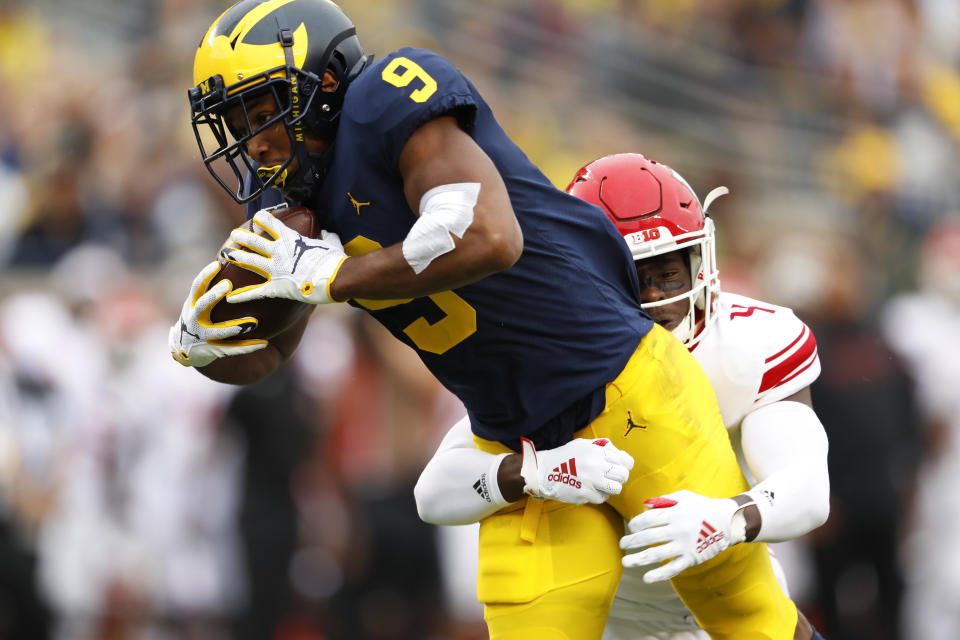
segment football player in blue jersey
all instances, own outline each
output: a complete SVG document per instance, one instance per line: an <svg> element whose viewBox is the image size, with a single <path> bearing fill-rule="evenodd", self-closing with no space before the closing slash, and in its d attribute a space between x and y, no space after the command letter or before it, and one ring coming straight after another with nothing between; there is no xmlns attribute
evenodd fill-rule
<svg viewBox="0 0 960 640"><path fill-rule="evenodd" d="M527 498L485 519L481 526L478 592L492 639L600 638L622 569L618 544L624 522L642 512L647 499L683 489L714 497L737 495L747 490L708 380L684 345L642 311L638 279L628 247L602 210L554 187L502 130L476 88L447 59L428 51L406 47L375 61L364 54L349 18L329 0L242 0L218 17L199 44L189 96L198 143L210 172L242 204L263 236L235 228L226 259L265 276L264 284L232 291L228 280L208 287L219 268L215 261L200 271L169 338L174 359L220 381L247 384L270 373L296 349L307 318L269 341L244 339L249 322L212 323L209 309L224 296L230 302L276 297L314 304L347 302L368 312L417 353L431 372L465 404L478 448L495 453L522 451ZM779 587L763 546L738 545L720 553L677 576L671 582L704 629L714 638L794 638L797 610ZM577 437L607 440L633 456L635 465L620 494L599 505L576 506L542 499L541 480L553 470L537 467L536 449L553 448ZM280 223L266 208L286 202L309 207L322 218L323 238L305 238Z"/></svg>

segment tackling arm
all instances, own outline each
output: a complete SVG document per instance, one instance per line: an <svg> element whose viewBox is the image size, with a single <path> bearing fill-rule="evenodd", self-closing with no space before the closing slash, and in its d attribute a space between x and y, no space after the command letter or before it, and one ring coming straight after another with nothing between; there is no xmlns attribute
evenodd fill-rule
<svg viewBox="0 0 960 640"><path fill-rule="evenodd" d="M744 495L751 497L756 506L747 508L747 540L774 542L791 539L805 534L824 523L829 515L829 478L827 464L828 441L822 426L812 407L809 388L805 389L783 400L756 409L743 419L741 429L741 443L746 461L759 483Z"/></svg>
<svg viewBox="0 0 960 640"><path fill-rule="evenodd" d="M503 459L512 456L519 458L516 454L495 455L478 450L474 445L468 418L465 417L454 425L445 436L437 450L422 472L414 489L414 493L420 518L426 522L438 525L458 525L478 522L510 503L502 494L497 479L499 467ZM514 496L513 501L517 500L521 496Z"/></svg>
<svg viewBox="0 0 960 640"><path fill-rule="evenodd" d="M741 441L747 463L760 482L748 492L731 498L710 498L685 490L646 500L648 510L633 518L628 524L629 533L621 539L621 548L627 551L623 561L624 567L640 567L668 561L663 565L645 572L643 578L648 583L671 579L687 568L706 562L732 545L752 541L780 541L800 536L824 523L829 511L829 483L827 469L827 438L810 402L809 387L787 398L756 409L745 417L741 425Z"/></svg>
<svg viewBox="0 0 960 640"><path fill-rule="evenodd" d="M551 499L572 504L601 503L612 495L619 494L634 464L633 458L603 438L594 440L578 438L556 448L536 451L532 443L524 438L523 455L513 453L496 455L478 450L474 445L468 418L464 418L450 430L420 476L414 491L421 520L435 524L453 525L477 522L526 495L541 499Z"/></svg>
<svg viewBox="0 0 960 640"><path fill-rule="evenodd" d="M196 369L205 376L218 382L239 385L251 384L265 378L290 358L300 341L311 315L307 312L302 318L284 332L273 337L265 348L255 352L247 354L220 358L202 367Z"/></svg>

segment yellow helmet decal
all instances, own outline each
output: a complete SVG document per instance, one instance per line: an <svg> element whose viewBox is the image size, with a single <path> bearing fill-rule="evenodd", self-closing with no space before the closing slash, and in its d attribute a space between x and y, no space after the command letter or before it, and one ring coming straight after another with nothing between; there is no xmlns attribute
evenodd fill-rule
<svg viewBox="0 0 960 640"><path fill-rule="evenodd" d="M203 82L216 75L222 76L224 84L228 87L274 67L283 66L286 62L283 48L278 41L268 44L246 44L243 39L251 29L272 12L295 0L269 0L256 6L241 18L228 34L217 34L220 23L229 10L220 16L211 26L200 45L195 58L194 71L194 84L202 87ZM308 37L306 25L301 22L294 31L293 55L295 64L300 68L304 64L308 48Z"/></svg>

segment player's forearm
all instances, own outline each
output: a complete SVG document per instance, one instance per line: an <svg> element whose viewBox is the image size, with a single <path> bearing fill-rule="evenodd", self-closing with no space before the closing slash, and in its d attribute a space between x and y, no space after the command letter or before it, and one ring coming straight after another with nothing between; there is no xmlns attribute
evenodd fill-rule
<svg viewBox="0 0 960 640"><path fill-rule="evenodd" d="M260 351L250 354L220 358L203 367L198 367L197 371L215 381L227 384L242 385L252 384L261 380L277 369L283 360L275 350L268 346Z"/></svg>
<svg viewBox="0 0 960 640"><path fill-rule="evenodd" d="M784 401L762 407L745 417L742 427L742 445L748 464L759 481L747 494L755 501L760 519L760 529L752 540L770 542L788 540L805 534L824 523L829 515L829 479L827 467L827 438L812 408L800 402ZM748 540L750 540L750 524L748 520Z"/></svg>
<svg viewBox="0 0 960 640"><path fill-rule="evenodd" d="M478 522L507 505L508 501L502 496L497 481L498 468L505 455L494 455L475 449L458 448L439 452L423 471L414 489L418 512L423 521L439 525L458 525Z"/></svg>
<svg viewBox="0 0 960 640"><path fill-rule="evenodd" d="M205 376L215 381L227 384L246 385L255 383L267 377L291 357L300 341L308 323L310 314L307 313L293 325L285 331L273 337L267 347L249 354L220 358L203 367L196 369Z"/></svg>
<svg viewBox="0 0 960 640"><path fill-rule="evenodd" d="M821 470L809 467L805 469L793 467L772 476L747 492L756 503L759 516L755 535L751 537L752 531L748 520L748 541L767 542L779 542L803 536L825 523L829 515L829 488L825 467Z"/></svg>
<svg viewBox="0 0 960 640"><path fill-rule="evenodd" d="M619 494L635 462L630 455L618 449L607 438L589 439L574 439L554 449L535 450L533 442L523 439L523 454L508 453L495 455L475 449L468 421L464 419L450 430L422 473L414 492L422 520L436 524L463 524L481 520L503 507L528 495L543 499L547 498L571 504L602 503L611 496ZM571 482L569 473L557 469L569 466L579 470Z"/></svg>
<svg viewBox="0 0 960 640"><path fill-rule="evenodd" d="M354 298L377 299L416 298L467 285L510 267L518 259L522 244L518 248L515 241L496 231L485 232L480 229L469 229L462 239L457 240L455 250L438 257L418 275L405 258L401 243L359 256L352 257L344 262L330 287L330 292L334 300L343 301Z"/></svg>

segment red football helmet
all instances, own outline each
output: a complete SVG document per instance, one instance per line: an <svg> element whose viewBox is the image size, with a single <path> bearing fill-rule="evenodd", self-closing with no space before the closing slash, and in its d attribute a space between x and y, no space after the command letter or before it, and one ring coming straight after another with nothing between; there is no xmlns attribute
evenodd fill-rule
<svg viewBox="0 0 960 640"><path fill-rule="evenodd" d="M603 209L624 237L636 261L683 249L687 250L693 285L690 291L661 301L642 305L647 308L670 304L686 298L690 305L687 318L672 332L690 348L695 345L715 318L715 309L720 288L719 273L716 263L713 222L688 183L673 169L639 154L626 153L602 157L581 168L565 191ZM706 205L727 192L725 187L718 187L707 196Z"/></svg>

